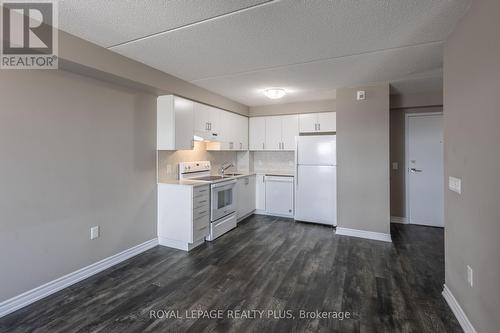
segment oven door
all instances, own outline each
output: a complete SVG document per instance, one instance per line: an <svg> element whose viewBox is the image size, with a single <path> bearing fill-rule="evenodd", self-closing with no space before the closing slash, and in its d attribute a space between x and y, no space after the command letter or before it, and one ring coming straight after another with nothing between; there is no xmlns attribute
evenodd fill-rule
<svg viewBox="0 0 500 333"><path fill-rule="evenodd" d="M217 220L232 213L236 211L235 202L235 190L236 180L232 180L213 184L211 186L211 221Z"/></svg>

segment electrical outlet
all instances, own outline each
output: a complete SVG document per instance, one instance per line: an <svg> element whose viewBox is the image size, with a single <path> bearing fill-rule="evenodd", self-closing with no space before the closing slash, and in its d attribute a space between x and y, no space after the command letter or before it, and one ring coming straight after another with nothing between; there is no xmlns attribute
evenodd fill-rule
<svg viewBox="0 0 500 333"><path fill-rule="evenodd" d="M472 268L468 265L467 266L467 281L469 285L472 289L473 286L474 278L474 272Z"/></svg>
<svg viewBox="0 0 500 333"><path fill-rule="evenodd" d="M95 239L99 237L99 226L93 226L95 227L91 227L90 232L90 238L91 240Z"/></svg>

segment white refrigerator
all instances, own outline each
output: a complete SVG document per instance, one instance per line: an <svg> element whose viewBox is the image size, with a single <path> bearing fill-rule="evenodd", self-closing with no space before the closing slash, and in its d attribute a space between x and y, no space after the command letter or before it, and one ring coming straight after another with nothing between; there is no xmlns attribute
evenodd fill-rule
<svg viewBox="0 0 500 333"><path fill-rule="evenodd" d="M295 161L296 165L295 176L295 220L336 226L337 205L336 184L336 135L319 135L317 136L300 136L296 137L296 142Z"/></svg>

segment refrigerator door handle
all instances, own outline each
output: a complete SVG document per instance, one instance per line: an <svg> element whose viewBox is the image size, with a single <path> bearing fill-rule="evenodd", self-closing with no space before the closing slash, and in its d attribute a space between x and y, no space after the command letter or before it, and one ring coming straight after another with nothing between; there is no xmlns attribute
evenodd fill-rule
<svg viewBox="0 0 500 333"><path fill-rule="evenodd" d="M296 180L296 184L297 188L299 184L299 175L298 177L299 171L299 145L297 141L296 143L296 173L295 178Z"/></svg>

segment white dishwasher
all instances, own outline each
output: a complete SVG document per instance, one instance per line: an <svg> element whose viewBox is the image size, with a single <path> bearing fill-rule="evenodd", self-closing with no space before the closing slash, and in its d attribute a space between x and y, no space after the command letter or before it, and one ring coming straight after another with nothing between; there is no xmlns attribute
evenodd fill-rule
<svg viewBox="0 0 500 333"><path fill-rule="evenodd" d="M294 176L265 176L266 196L266 212L271 215L275 215L287 217L294 217Z"/></svg>

